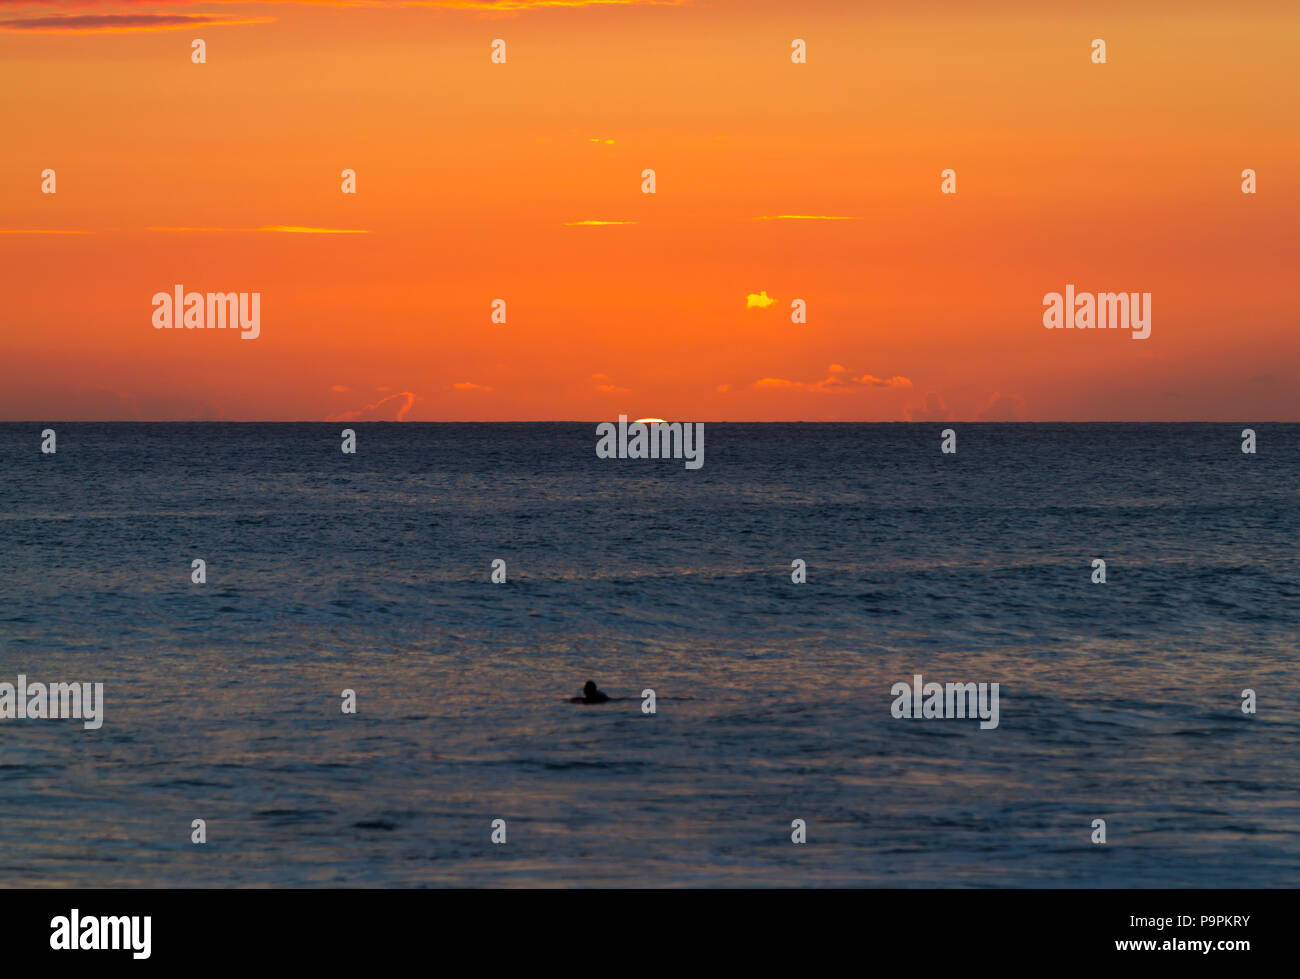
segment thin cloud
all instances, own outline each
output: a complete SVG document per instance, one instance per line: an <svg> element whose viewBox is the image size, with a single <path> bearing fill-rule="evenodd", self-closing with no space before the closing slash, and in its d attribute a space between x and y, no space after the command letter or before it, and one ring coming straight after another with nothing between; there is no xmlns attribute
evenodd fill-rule
<svg viewBox="0 0 1300 979"><path fill-rule="evenodd" d="M754 387L760 389L775 389L802 390L814 393L847 393L861 387L908 389L913 387L910 379L900 376L885 379L866 374L847 380L833 372L830 376L815 382L796 381L783 378L766 377L755 382ZM832 365L832 372L837 367L842 373L844 368L839 365Z"/></svg>
<svg viewBox="0 0 1300 979"><path fill-rule="evenodd" d="M44 235L88 235L94 233L87 230L42 229L5 228L0 228L0 234L21 234Z"/></svg>
<svg viewBox="0 0 1300 979"><path fill-rule="evenodd" d="M748 294L746 297L746 309L755 308L765 308L771 305L775 302L774 298L768 296L764 289L760 294Z"/></svg>
<svg viewBox="0 0 1300 979"><path fill-rule="evenodd" d="M164 232L244 233L253 232L310 234L365 234L371 232L367 229L340 229L285 225L274 225L254 228L215 227L209 226L150 226L145 230Z"/></svg>
<svg viewBox="0 0 1300 979"><path fill-rule="evenodd" d="M854 383L871 386L891 388L911 388L914 386L909 378L898 376L886 379L879 378L869 375L864 375L853 379Z"/></svg>
<svg viewBox="0 0 1300 979"><path fill-rule="evenodd" d="M108 14L69 14L30 18L11 19L0 21L0 31L19 32L76 34L149 32L179 30L192 27L233 26L271 23L275 19L263 17L240 19L230 19L214 14L186 14L112 13Z"/></svg>
<svg viewBox="0 0 1300 979"><path fill-rule="evenodd" d="M757 217L753 220L762 221L787 220L812 221L834 221L857 220L858 218L851 216L817 215L787 215L773 215Z"/></svg>
<svg viewBox="0 0 1300 979"><path fill-rule="evenodd" d="M482 12L509 12L513 13L546 8L568 8L594 6L680 6L685 0L406 0L401 5L435 7Z"/></svg>
<svg viewBox="0 0 1300 979"><path fill-rule="evenodd" d="M593 220L582 220L584 221L569 222L564 224L565 227L596 226L604 226L633 225L639 223L634 221L615 221Z"/></svg>
<svg viewBox="0 0 1300 979"><path fill-rule="evenodd" d="M478 13L515 13L552 8L569 8L593 6L681 6L688 0L213 0L225 4L246 3L262 5L281 3L342 8L355 7L383 8L432 7ZM156 5L159 0L0 0L0 5L21 5L81 9L94 8L109 2L119 6L142 5ZM170 0L168 6L188 6L208 0Z"/></svg>
<svg viewBox="0 0 1300 979"><path fill-rule="evenodd" d="M452 385L455 390L466 391L490 392L494 389L492 387L471 382L457 382Z"/></svg>
<svg viewBox="0 0 1300 979"><path fill-rule="evenodd" d="M283 225L273 225L259 228L258 231L269 232L304 234L363 234L370 233L368 229L341 229Z"/></svg>

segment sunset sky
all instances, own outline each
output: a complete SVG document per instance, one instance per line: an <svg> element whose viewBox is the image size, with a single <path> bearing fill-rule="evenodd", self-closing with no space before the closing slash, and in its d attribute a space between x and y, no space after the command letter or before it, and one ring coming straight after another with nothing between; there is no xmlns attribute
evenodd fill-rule
<svg viewBox="0 0 1300 979"><path fill-rule="evenodd" d="M606 420L622 414L684 420L1300 420L1300 6L1295 2L1041 2L749 0L354 3L0 1L0 417L5 420ZM231 331L154 330L150 297L179 283L196 292L261 292L261 337L247 342ZM1080 291L1152 293L1152 332L1044 330L1043 296L1070 283ZM939 193L944 168L957 171L957 194ZM357 195L340 193L343 169L357 171ZM792 39L807 41L807 64L791 63ZM1092 39L1106 40L1107 64L1091 63ZM1240 192L1245 168L1257 171L1258 194ZM492 39L506 40L507 63L490 62ZM806 300L808 323L790 322L794 298ZM656 170L657 194L641 193L643 169ZM207 63L191 63L192 39L205 39ZM44 169L56 170L57 194L40 192ZM489 320L496 298L507 301L507 323Z"/></svg>

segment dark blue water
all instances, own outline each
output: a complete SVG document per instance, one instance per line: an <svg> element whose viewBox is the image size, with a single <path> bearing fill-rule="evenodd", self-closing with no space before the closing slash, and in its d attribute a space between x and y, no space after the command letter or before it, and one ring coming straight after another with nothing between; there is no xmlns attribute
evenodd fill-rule
<svg viewBox="0 0 1300 979"><path fill-rule="evenodd" d="M595 458L595 424L357 424L358 454L339 452L341 424L57 424L57 454L40 454L41 423L0 425L0 681L103 681L106 720L96 732L70 720L0 720L0 883L8 885L474 885L1297 886L1300 882L1299 669L1300 425L957 425L958 454L940 454L940 425L706 424L705 465ZM918 673L938 682L999 682L1001 724L893 718L890 687ZM596 707L566 703L589 677L619 700ZM1242 454L1240 430L1257 429L1259 453ZM207 845L189 842L194 818L207 820ZM190 584L192 559L207 561L207 584ZM340 712L342 689L357 691L358 714ZM807 821L808 844L791 843L791 820ZM506 819L508 843L491 843L491 820ZM1241 713L1242 689L1257 691L1258 714ZM1107 560L1107 584L1091 583L1093 558ZM641 714L643 689L657 691L657 714ZM506 561L507 584L488 581L495 558ZM791 583L793 559L807 561L807 584ZM1095 818L1107 820L1107 844L1090 842Z"/></svg>

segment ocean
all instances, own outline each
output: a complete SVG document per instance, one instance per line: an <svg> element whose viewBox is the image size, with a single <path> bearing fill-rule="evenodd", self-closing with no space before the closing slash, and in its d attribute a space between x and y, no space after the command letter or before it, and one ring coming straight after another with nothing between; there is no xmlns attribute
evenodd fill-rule
<svg viewBox="0 0 1300 979"><path fill-rule="evenodd" d="M0 720L0 886L445 886L1294 887L1300 884L1300 671L1297 667L1300 585L1300 424L705 424L705 461L597 459L595 423L490 424L3 423L0 438L0 682L103 682L103 726L36 718ZM892 686L924 681L1000 684L1000 720L894 717ZM594 706L569 702L590 678L615 700ZM340 452L342 428L356 430L356 454ZM57 452L40 452L42 429L56 429ZM956 454L939 451L944 427L956 430ZM1241 452L1244 427L1257 431L1258 452ZM192 560L206 561L206 583L191 583ZM1106 583L1093 583L1093 560L1106 561ZM1256 691L1256 713L1243 713L1243 690ZM806 583L792 582L793 561L806 562ZM343 713L343 690L355 691L356 713ZM499 558L507 581L489 580Z"/></svg>

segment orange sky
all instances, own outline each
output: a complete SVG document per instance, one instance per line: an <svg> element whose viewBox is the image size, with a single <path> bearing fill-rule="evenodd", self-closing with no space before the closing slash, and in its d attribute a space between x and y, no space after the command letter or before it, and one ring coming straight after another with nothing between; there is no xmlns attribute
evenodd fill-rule
<svg viewBox="0 0 1300 979"><path fill-rule="evenodd" d="M1147 3L944 2L705 2L560 5L500 14L445 4L0 2L0 419L406 419L410 420L611 419L621 414L695 420L1300 420L1300 7L1293 2ZM1152 335L1042 329L1043 296L1069 283L1083 291L1152 293ZM261 334L153 329L151 297L179 282L188 290L261 292ZM302 234L260 230L274 225L366 230L367 235ZM159 30L178 15L252 23ZM755 220L770 215L839 215L853 220ZM957 170L958 194L940 194L940 171ZM790 63L791 39L807 40L808 64ZM342 169L357 170L358 194L340 193ZM791 299L807 301L808 323L790 323ZM207 64L190 63L191 39L207 41ZM1106 39L1107 65L1090 63L1090 42ZM1259 193L1240 193L1244 168L1258 172ZM641 194L642 169L657 170L657 194ZM508 63L491 64L490 43L505 38ZM507 324L489 322L495 298L507 300ZM41 194L43 169L57 171L57 194ZM763 291L776 302L746 309L746 295ZM570 227L583 220L636 223Z"/></svg>

